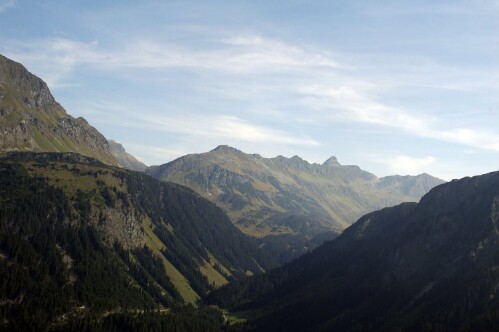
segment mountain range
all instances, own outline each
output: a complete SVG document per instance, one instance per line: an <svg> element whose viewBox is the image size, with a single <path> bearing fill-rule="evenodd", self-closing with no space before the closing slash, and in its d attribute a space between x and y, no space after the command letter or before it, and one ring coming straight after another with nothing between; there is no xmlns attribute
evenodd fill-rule
<svg viewBox="0 0 499 332"><path fill-rule="evenodd" d="M237 227L247 234L258 237L283 234L304 235L309 237L329 231L341 231L364 214L384 207L391 206L407 201L417 201L433 187L444 182L427 174L415 176L392 176L380 178L355 166L341 165L334 156L322 164L311 164L297 156L290 158L280 156L273 158L264 158L257 154L247 154L228 146L220 146L207 153L186 155L164 165L147 168L146 173L162 180L177 183L191 188L224 209Z"/></svg>

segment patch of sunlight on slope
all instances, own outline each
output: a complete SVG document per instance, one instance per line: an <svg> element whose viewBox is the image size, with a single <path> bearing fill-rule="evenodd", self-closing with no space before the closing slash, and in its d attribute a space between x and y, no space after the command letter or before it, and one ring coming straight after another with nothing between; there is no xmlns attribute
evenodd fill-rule
<svg viewBox="0 0 499 332"><path fill-rule="evenodd" d="M122 191L125 190L122 184L118 178L114 176L113 171L106 171L102 174L102 168L90 165L70 165L70 169L65 162L50 162L48 167L44 165L40 165L35 162L28 162L24 164L30 175L41 176L47 178L50 184L56 187L61 188L71 195L75 195L78 190L89 192L98 189L97 181L99 180L105 183L108 188L115 187ZM90 174L98 174L97 177ZM86 173L88 175L82 175Z"/></svg>
<svg viewBox="0 0 499 332"><path fill-rule="evenodd" d="M199 266L199 271L207 278L209 283L214 285L216 289L217 288L220 287L228 283L228 282L225 277L216 270L214 268L209 262L203 261L203 265Z"/></svg>
<svg viewBox="0 0 499 332"><path fill-rule="evenodd" d="M208 252L209 259L210 261L210 263L213 267L216 263L217 264L225 275L230 276L232 275L231 271L223 265L217 260L215 256Z"/></svg>
<svg viewBox="0 0 499 332"><path fill-rule="evenodd" d="M169 277L175 287L179 292L183 298L186 303L194 303L201 298L192 288L189 283L189 282L161 252L164 247L164 245L158 237L154 234L151 222L147 219L143 219L142 224L146 237L146 244L153 252L156 255L161 259L164 265L167 276Z"/></svg>

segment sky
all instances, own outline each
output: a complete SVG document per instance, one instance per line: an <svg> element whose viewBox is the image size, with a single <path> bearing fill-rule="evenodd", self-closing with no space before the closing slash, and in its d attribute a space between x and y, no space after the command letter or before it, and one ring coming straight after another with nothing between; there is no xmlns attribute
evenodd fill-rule
<svg viewBox="0 0 499 332"><path fill-rule="evenodd" d="M258 153L266 157L297 155L310 162L321 163L334 154L342 164L354 164L379 176L428 173L446 180L499 170L499 0L407 1L272 0L224 1L142 1L0 0L0 53L23 64L33 73L46 81L55 97L72 117L84 117L107 138L121 142L127 151L149 165L166 163L186 154L206 152L223 143L248 153Z"/></svg>

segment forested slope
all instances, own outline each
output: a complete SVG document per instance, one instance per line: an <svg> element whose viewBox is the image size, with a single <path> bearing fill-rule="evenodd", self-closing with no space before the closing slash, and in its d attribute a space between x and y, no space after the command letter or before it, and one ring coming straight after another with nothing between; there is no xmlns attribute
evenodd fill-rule
<svg viewBox="0 0 499 332"><path fill-rule="evenodd" d="M160 182L143 174L104 165L98 161L75 154L38 153L15 153L0 159L0 277L1 281L0 304L1 328L21 330L43 330L48 327L55 328L90 317L121 313L125 315L144 311L178 307L184 303L194 303L214 288L246 275L260 272L274 264L253 239L247 237L237 230L221 210L187 188ZM219 312L207 309L208 316L218 317Z"/></svg>

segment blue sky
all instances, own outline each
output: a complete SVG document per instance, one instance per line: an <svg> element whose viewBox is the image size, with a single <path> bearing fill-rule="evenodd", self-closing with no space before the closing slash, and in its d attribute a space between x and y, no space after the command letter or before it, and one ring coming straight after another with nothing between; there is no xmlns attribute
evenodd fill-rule
<svg viewBox="0 0 499 332"><path fill-rule="evenodd" d="M122 143L129 152L148 164L162 164L185 154L208 151L221 144L228 144L249 153L259 153L266 157L298 155L311 162L321 163L334 154L342 164L356 164L377 175L429 173L447 180L499 170L499 0L467 1L258 1L46 1L0 0L0 53L20 62L47 82L57 100L75 117L82 116L106 136Z"/></svg>

